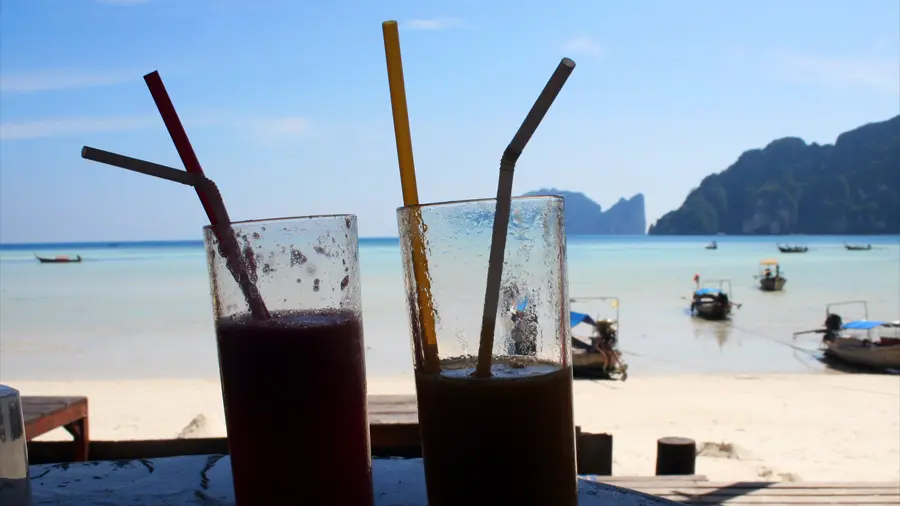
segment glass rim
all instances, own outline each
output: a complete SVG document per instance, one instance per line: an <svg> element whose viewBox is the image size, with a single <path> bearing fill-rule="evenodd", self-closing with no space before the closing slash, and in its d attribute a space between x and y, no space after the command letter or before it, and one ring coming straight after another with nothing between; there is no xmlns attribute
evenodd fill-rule
<svg viewBox="0 0 900 506"><path fill-rule="evenodd" d="M398 213L402 211L416 209L422 209L447 206L453 205L470 204L489 202L496 202L498 198L482 198L480 199L468 199L437 202L433 203L419 204L402 206L397 208ZM534 200L553 200L564 201L564 196L555 194L548 194L546 195L532 195L511 197L511 201Z"/></svg>
<svg viewBox="0 0 900 506"><path fill-rule="evenodd" d="M357 215L353 214L324 214L322 215L294 216L271 218L254 219L231 222L228 225L232 226L254 224L264 224L291 221L307 221L331 219L342 219L351 218L356 221ZM214 225L210 224L202 227L204 230L213 229L224 225L220 224Z"/></svg>

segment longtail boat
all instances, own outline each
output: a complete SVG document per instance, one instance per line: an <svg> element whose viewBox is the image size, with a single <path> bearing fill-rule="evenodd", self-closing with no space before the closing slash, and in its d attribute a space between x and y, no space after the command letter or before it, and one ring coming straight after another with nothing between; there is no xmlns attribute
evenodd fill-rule
<svg viewBox="0 0 900 506"><path fill-rule="evenodd" d="M35 255L36 259L41 263L78 263L82 262L82 257L79 255L74 258L69 257L65 256L47 257L43 257Z"/></svg>
<svg viewBox="0 0 900 506"><path fill-rule="evenodd" d="M807 246L802 246L798 245L792 246L787 244L785 245L777 244L778 248L780 252L785 253L805 253L809 250Z"/></svg>
<svg viewBox="0 0 900 506"><path fill-rule="evenodd" d="M598 314L594 317L587 313L570 311L570 321L573 364L573 373L575 378L607 379L619 379L623 381L627 379L627 365L623 361L617 346L619 325L619 297L586 297L570 299L570 303L608 303L615 311L615 317L603 318ZM582 329L589 329L590 335L583 337L574 336L575 328Z"/></svg>
<svg viewBox="0 0 900 506"><path fill-rule="evenodd" d="M740 307L740 305L731 301L731 281L727 279L715 279L707 280L707 284L713 284L718 286L712 287L700 287L700 277L695 275L694 279L696 287L692 295L690 309L691 315L710 320L724 320L730 318L734 307Z"/></svg>
<svg viewBox="0 0 900 506"><path fill-rule="evenodd" d="M879 371L900 371L900 321L869 320L866 301L849 301L827 304L826 309L826 318L821 329L816 329L794 333L794 337L804 334L817 333L823 334L821 345L825 357L850 364ZM832 311L832 306L858 304L864 306L864 319L844 322L842 317Z"/></svg>
<svg viewBox="0 0 900 506"><path fill-rule="evenodd" d="M761 290L766 291L781 291L786 283L786 278L782 276L778 261L774 259L765 259L760 262L760 272L755 276L758 278Z"/></svg>

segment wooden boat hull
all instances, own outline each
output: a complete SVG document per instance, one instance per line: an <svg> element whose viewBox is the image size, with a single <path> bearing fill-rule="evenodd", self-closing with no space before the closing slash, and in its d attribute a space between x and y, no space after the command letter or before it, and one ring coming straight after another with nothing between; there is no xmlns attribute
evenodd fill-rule
<svg viewBox="0 0 900 506"><path fill-rule="evenodd" d="M699 317L709 320L724 320L729 318L731 312L730 310L730 306L726 304L714 303L701 303L694 306L694 314Z"/></svg>
<svg viewBox="0 0 900 506"><path fill-rule="evenodd" d="M573 376L577 379L619 379L623 380L627 379L627 365L621 362L621 354L616 350L612 351L613 356L608 355L610 352L602 353L573 347L572 361L573 367Z"/></svg>
<svg viewBox="0 0 900 506"><path fill-rule="evenodd" d="M66 259L48 258L36 257L40 263L81 263L82 261L81 257L74 259Z"/></svg>
<svg viewBox="0 0 900 506"><path fill-rule="evenodd" d="M759 279L760 283L760 289L764 291L781 291L786 283L786 278L780 277L763 277Z"/></svg>
<svg viewBox="0 0 900 506"><path fill-rule="evenodd" d="M801 248L787 248L779 247L779 251L782 253L806 253L809 249L805 247Z"/></svg>
<svg viewBox="0 0 900 506"><path fill-rule="evenodd" d="M900 370L900 344L879 345L875 344L867 344L860 339L852 338L841 338L827 343L824 352L827 357L838 359L851 364L878 370Z"/></svg>
<svg viewBox="0 0 900 506"><path fill-rule="evenodd" d="M871 250L871 245L863 246L859 246L845 245L845 248L849 251L866 251Z"/></svg>

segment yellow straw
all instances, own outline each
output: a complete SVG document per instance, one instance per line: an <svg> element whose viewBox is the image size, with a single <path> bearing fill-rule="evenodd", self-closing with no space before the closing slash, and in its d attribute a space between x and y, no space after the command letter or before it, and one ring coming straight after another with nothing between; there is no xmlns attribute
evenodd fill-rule
<svg viewBox="0 0 900 506"><path fill-rule="evenodd" d="M396 142L404 206L414 206L419 205L403 73L397 21L384 21L382 25ZM423 365L426 372L439 372L439 367L434 314L424 243L421 233L421 217L418 209L414 209L410 214L410 238L412 245L412 261L417 290L419 309L419 328L423 335Z"/></svg>

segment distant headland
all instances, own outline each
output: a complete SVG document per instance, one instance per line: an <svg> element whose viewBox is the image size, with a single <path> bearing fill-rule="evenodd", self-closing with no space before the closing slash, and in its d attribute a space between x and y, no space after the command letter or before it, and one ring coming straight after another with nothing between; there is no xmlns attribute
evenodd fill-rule
<svg viewBox="0 0 900 506"><path fill-rule="evenodd" d="M546 195L558 195L565 198L565 208L566 230L568 235L642 235L646 233L646 225L645 202L643 194L639 193L628 199L621 198L605 212L600 205L586 196L582 193L559 190L554 188L546 188L526 193L522 196Z"/></svg>
<svg viewBox="0 0 900 506"><path fill-rule="evenodd" d="M900 115L886 121L867 124L839 135L833 145L808 144L800 138L791 137L775 140L762 149L745 151L735 163L722 172L707 176L687 197L681 207L662 216L648 231L653 235L762 234L857 235L900 234Z"/></svg>

